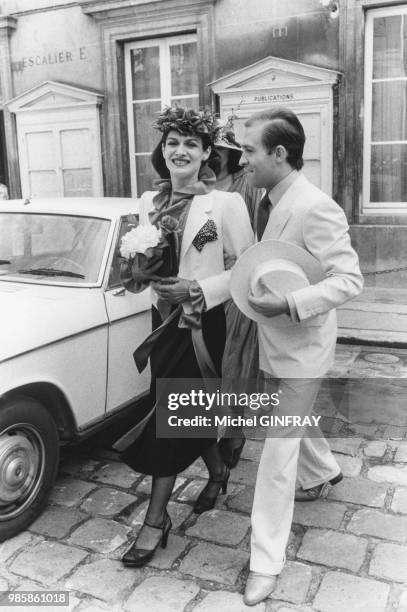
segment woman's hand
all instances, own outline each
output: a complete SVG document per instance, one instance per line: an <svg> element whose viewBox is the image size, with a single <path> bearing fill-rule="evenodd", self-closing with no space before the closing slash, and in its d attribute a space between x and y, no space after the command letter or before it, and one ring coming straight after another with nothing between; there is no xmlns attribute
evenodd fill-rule
<svg viewBox="0 0 407 612"><path fill-rule="evenodd" d="M153 288L160 298L164 299L173 304L178 304L190 299L190 295L189 291L192 281L176 277L169 277L152 284Z"/></svg>

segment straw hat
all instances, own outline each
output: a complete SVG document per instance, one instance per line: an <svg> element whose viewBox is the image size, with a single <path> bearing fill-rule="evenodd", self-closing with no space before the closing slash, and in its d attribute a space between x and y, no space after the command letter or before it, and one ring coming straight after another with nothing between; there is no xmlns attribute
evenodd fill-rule
<svg viewBox="0 0 407 612"><path fill-rule="evenodd" d="M270 289L274 289L285 296L295 291L319 282L326 277L319 261L307 251L296 245L288 242L277 240L265 240L254 245L245 251L236 262L231 273L231 294L238 308L250 319L276 327L282 327L291 325L291 318L285 314L274 317L268 317L255 311L249 303L248 298L249 294L259 297Z"/></svg>
<svg viewBox="0 0 407 612"><path fill-rule="evenodd" d="M235 133L233 127L233 121L234 117L230 116L226 121L218 120L218 128L215 139L214 144L215 147L230 149L242 152L242 149L240 145L236 140Z"/></svg>
<svg viewBox="0 0 407 612"><path fill-rule="evenodd" d="M222 131L218 135L214 143L214 147L230 149L242 152L242 149L238 143L233 139L235 138L226 131Z"/></svg>

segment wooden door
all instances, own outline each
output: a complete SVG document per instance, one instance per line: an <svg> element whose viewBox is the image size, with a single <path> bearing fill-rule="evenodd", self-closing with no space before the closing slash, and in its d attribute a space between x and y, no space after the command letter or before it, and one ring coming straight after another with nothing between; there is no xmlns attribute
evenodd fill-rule
<svg viewBox="0 0 407 612"><path fill-rule="evenodd" d="M20 167L23 197L81 197L103 195L98 139L92 126L86 123L76 123L69 125L47 124L43 125L19 127Z"/></svg>

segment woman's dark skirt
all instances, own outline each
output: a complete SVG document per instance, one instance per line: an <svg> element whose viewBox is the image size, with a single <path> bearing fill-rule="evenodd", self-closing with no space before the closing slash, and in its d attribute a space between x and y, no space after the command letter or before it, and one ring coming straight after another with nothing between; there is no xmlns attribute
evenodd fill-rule
<svg viewBox="0 0 407 612"><path fill-rule="evenodd" d="M216 437L210 438L156 438L156 420L154 415L150 420L139 438L122 453L122 459L134 470L144 474L149 474L157 476L167 476L176 474L184 470L189 466L207 449L216 441ZM155 398L156 386L156 378L201 378L201 374L196 358L189 329L179 329L177 317L167 328L157 342L150 356L151 374L152 374L151 391L152 398ZM223 305L220 305L202 314L202 327L205 343L216 369L220 373L226 333L225 315ZM153 306L152 315L153 330L161 324L161 319L157 310ZM145 415L140 414L140 420Z"/></svg>

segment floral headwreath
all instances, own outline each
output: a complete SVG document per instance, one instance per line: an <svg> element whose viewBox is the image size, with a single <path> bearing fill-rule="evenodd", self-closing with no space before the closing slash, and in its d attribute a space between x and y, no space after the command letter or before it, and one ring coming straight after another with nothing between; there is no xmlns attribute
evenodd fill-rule
<svg viewBox="0 0 407 612"><path fill-rule="evenodd" d="M214 115L208 108L200 111L195 111L194 109L174 106L168 107L161 111L159 116L152 126L165 134L171 130L175 130L182 134L189 134L192 132L196 134L206 134L210 137L211 141L214 141L220 128L218 121Z"/></svg>

